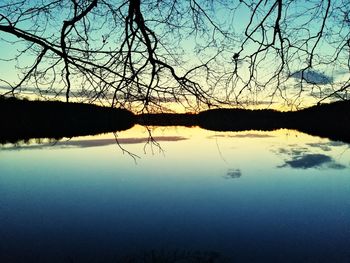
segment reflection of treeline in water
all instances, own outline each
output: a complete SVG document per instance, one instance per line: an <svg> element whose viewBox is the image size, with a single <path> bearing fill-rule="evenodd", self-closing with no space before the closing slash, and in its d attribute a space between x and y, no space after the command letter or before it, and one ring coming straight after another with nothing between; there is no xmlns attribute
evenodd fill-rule
<svg viewBox="0 0 350 263"><path fill-rule="evenodd" d="M88 135L127 129L133 126L135 122L134 116L130 111L119 109L114 109L107 107L100 107L92 104L74 103L67 103L55 101L35 101L21 100L10 98L8 99L0 97L0 110L2 114L2 123L0 131L0 142L15 142L19 140L25 140L31 138L53 138L70 137L82 135Z"/></svg>
<svg viewBox="0 0 350 263"><path fill-rule="evenodd" d="M129 129L135 124L158 126L199 126L205 129L220 131L265 130L273 130L281 128L295 129L303 132L346 142L350 142L350 101L344 101L316 106L293 112L281 112L273 110L216 109L201 112L197 114L147 114L135 115L127 110L104 107L88 104L39 101L31 101L0 98L0 107L3 125L0 131L0 142L13 141L34 138L40 138L49 137L54 138L93 134Z"/></svg>
<svg viewBox="0 0 350 263"><path fill-rule="evenodd" d="M199 126L207 129L221 131L258 130L273 130L281 128L295 129L309 134L328 138L334 140L340 140L346 142L350 142L350 101L341 101L333 103L316 106L297 111L282 112L271 110L261 110L223 109L211 110L199 113L198 118Z"/></svg>
<svg viewBox="0 0 350 263"><path fill-rule="evenodd" d="M294 128L298 130L309 134L323 137L327 137L333 140L338 140L350 143L350 101L340 101L329 104L325 104L318 106L311 107L303 110L292 113L289 113L289 126L285 128Z"/></svg>
<svg viewBox="0 0 350 263"><path fill-rule="evenodd" d="M346 142L350 142L350 101L340 101L329 104L324 104L297 111L282 112L274 110L256 110L234 109L216 109L204 111L197 114L152 114L137 116L137 121L144 125L158 125L167 126L171 125L194 126L199 126L205 129L219 131L265 130L273 130L282 128L295 129L309 134L323 137L327 137L333 140L340 140Z"/></svg>

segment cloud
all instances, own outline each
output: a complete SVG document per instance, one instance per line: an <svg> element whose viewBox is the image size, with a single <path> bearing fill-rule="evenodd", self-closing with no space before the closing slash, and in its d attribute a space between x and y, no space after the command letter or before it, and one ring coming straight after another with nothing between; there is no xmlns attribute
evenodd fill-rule
<svg viewBox="0 0 350 263"><path fill-rule="evenodd" d="M18 94L25 95L30 95L37 94L38 92L38 87L22 86L16 90ZM41 96L54 96L56 100L57 98L57 91L53 89L50 89L40 88L40 92ZM72 94L76 97L81 98L90 98L89 93L88 91L82 90L71 90ZM162 98L156 97L158 98L152 98L158 100L161 102L177 102L176 98L171 97L165 98L160 97ZM114 95L114 92L105 92L104 97L107 99L113 99ZM4 85L0 86L0 91L9 91L13 89L9 86L2 86ZM60 93L59 97L63 98L65 95Z"/></svg>
<svg viewBox="0 0 350 263"><path fill-rule="evenodd" d="M334 71L333 75L340 76L348 75L349 74L349 70L346 68L342 68L344 69L339 69L335 71Z"/></svg>
<svg viewBox="0 0 350 263"><path fill-rule="evenodd" d="M323 73L312 70L304 70L306 71L299 70L301 71L297 71L291 74L291 77L297 79L297 80L301 80L302 79L308 83L313 84L315 84L324 85L333 83L333 77L327 75Z"/></svg>
<svg viewBox="0 0 350 263"><path fill-rule="evenodd" d="M278 166L279 168L288 167L299 169L319 168L340 169L344 169L347 167L343 165L338 163L334 161L334 159L327 155L321 154L304 154L299 156L295 156L290 160L286 160L284 164L280 166Z"/></svg>

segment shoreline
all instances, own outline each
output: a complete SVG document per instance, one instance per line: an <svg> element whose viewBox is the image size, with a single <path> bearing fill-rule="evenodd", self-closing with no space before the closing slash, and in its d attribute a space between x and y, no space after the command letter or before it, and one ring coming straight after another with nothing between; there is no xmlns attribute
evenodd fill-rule
<svg viewBox="0 0 350 263"><path fill-rule="evenodd" d="M263 130L267 131L285 128L293 129L313 135L350 143L350 101L342 101L310 107L297 111L284 112L273 110L218 109L203 111L196 114L171 114L167 113L153 114L142 114L136 115L124 109L117 109L89 104L77 103L69 103L54 101L38 101L20 100L12 98L0 98L0 110L2 114L2 129L0 129L0 143L14 143L21 140L27 140L33 138L57 138L98 134L126 130L137 124L147 126L184 126L188 127L195 126L208 130L223 131Z"/></svg>

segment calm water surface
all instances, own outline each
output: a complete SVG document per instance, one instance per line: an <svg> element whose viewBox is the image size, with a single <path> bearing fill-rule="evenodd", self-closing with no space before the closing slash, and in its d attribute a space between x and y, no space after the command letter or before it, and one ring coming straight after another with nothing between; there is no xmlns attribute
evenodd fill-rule
<svg viewBox="0 0 350 263"><path fill-rule="evenodd" d="M195 128L171 127L153 128L150 139L148 129L136 125L133 129L117 133L118 145L113 134L67 139L56 142L33 143L19 146L9 145L2 146L0 152L0 262L120 262L115 259L128 255L141 254L148 251L216 251L229 262L306 262L350 262L350 149L348 144L328 140L288 130L280 130L272 132L253 131L237 132L214 132Z"/></svg>

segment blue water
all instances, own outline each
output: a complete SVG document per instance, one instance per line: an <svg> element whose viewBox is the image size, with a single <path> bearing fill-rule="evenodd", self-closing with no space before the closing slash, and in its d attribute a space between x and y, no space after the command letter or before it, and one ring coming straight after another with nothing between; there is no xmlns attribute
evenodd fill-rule
<svg viewBox="0 0 350 263"><path fill-rule="evenodd" d="M64 139L57 143L47 142L2 146L0 153L0 262L118 262L127 255L141 255L150 251L215 251L227 262L350 262L350 149L348 144L315 137L288 130L269 132L250 131L242 132L215 132L202 130L198 128L157 128L152 131L154 141L149 141L148 131L136 125L132 130L118 133L119 148L112 133L99 136Z"/></svg>

